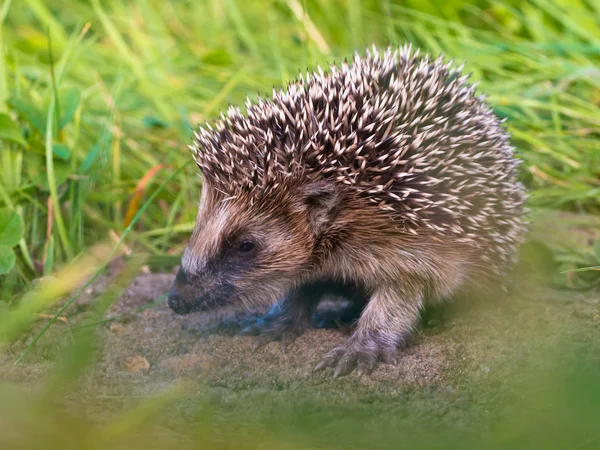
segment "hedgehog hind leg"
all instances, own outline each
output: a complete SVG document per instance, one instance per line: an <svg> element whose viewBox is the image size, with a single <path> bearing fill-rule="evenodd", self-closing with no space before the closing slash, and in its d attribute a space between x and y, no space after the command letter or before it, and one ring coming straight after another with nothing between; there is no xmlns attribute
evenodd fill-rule
<svg viewBox="0 0 600 450"><path fill-rule="evenodd" d="M356 368L359 375L370 374L378 362L396 365L399 347L403 345L408 339L417 325L423 305L423 297L422 290L416 289L386 287L377 289L372 296L360 317L355 331L345 343L329 351L315 367L316 371L329 367L334 367L334 377L343 376L350 373Z"/></svg>

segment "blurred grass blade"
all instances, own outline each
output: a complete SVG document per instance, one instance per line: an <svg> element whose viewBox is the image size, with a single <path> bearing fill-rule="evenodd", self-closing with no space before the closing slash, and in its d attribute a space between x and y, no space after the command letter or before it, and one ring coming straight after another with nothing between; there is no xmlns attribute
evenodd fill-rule
<svg viewBox="0 0 600 450"><path fill-rule="evenodd" d="M53 208L52 208L62 246L66 254L68 259L72 259L74 254L67 233L61 210L61 205L59 200L57 184L54 168L54 157L52 137L53 137L54 117L55 97L53 93L47 116L45 141L46 147L46 167L48 184Z"/></svg>
<svg viewBox="0 0 600 450"><path fill-rule="evenodd" d="M287 4L297 18L304 26L309 37L316 45L319 50L325 55L330 53L329 47L322 35L298 0L287 0Z"/></svg>
<svg viewBox="0 0 600 450"><path fill-rule="evenodd" d="M5 52L4 47L4 23L13 0L4 0L0 14L0 90L0 113L3 113L7 111L8 87L7 78L8 76L6 66Z"/></svg>
<svg viewBox="0 0 600 450"><path fill-rule="evenodd" d="M60 50L64 47L67 41L66 35L63 27L46 6L45 3L39 0L25 0L30 9L35 15L41 23L46 25L55 38L57 45Z"/></svg>
<svg viewBox="0 0 600 450"><path fill-rule="evenodd" d="M91 3L99 19L116 48L116 49L123 61L127 63L130 66L137 78L142 79L144 76L143 66L135 55L130 50L119 32L108 15L106 13L99 0L91 0Z"/></svg>
<svg viewBox="0 0 600 450"><path fill-rule="evenodd" d="M0 140L7 140L17 143L22 146L26 146L26 143L19 128L12 120L7 114L0 113Z"/></svg>
<svg viewBox="0 0 600 450"><path fill-rule="evenodd" d="M11 341L35 320L35 314L44 310L58 301L64 296L79 286L89 276L101 266L102 262L110 253L110 247L101 244L93 247L90 251L74 260L70 265L60 270L51 278L40 281L36 288L24 296L21 300L18 307L0 322L0 341Z"/></svg>
<svg viewBox="0 0 600 450"><path fill-rule="evenodd" d="M593 271L600 271L600 266L590 266L592 267L587 267L560 272L563 273L579 273Z"/></svg>
<svg viewBox="0 0 600 450"><path fill-rule="evenodd" d="M164 164L159 164L159 165L152 167L139 181L136 186L135 192L130 201L127 209L126 214L124 221L124 226L126 227L130 225L134 216L137 214L139 207L139 203L148 185L160 170L168 166Z"/></svg>
<svg viewBox="0 0 600 450"><path fill-rule="evenodd" d="M171 403L184 397L188 392L190 388L183 385L177 385L158 395L143 400L136 407L129 411L114 418L98 432L100 440L108 445L111 441L116 440L125 435L130 435L147 422L155 417L157 413Z"/></svg>

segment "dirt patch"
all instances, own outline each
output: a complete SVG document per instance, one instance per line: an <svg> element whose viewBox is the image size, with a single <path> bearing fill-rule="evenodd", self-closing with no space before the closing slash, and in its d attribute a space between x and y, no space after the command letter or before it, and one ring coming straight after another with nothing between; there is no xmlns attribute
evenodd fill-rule
<svg viewBox="0 0 600 450"><path fill-rule="evenodd" d="M302 336L283 353L278 343L272 343L255 353L250 352L255 338L234 336L230 331L217 330L211 334L207 330L214 322L207 322L201 313L184 316L175 316L168 307L164 295L168 291L174 275L166 274L140 275L110 311L109 316L117 318L102 330L105 350L100 364L107 377L130 377L123 371L123 361L136 357L145 359L149 363L148 377L165 380L176 378L195 379L199 378L206 382L227 382L237 386L241 384L267 384L274 380L284 384L296 382L318 383L332 374L314 374L312 370L319 360L331 347L343 342L345 335L337 330L311 330ZM448 366L447 357L454 352L452 342L446 342L442 347L440 340L433 337L422 341L404 351L401 364L397 366L382 366L369 378L354 378L361 384L367 386L383 381L398 385L430 385L441 381L443 370ZM141 308L148 308L138 313L132 312Z"/></svg>
<svg viewBox="0 0 600 450"><path fill-rule="evenodd" d="M230 421L240 424L234 431L241 439L260 430L271 436L275 429L284 436L301 428L311 437L309 448L324 448L331 444L339 427L345 430L345 442L353 442L357 448L367 448L382 430L396 430L389 443L420 423L434 418L438 429L471 430L483 423L491 429L501 417L511 417L523 410L522 399L548 375L555 376L573 355L582 355L590 361L600 360L600 297L596 295L536 289L522 292L504 301L488 300L458 302L430 313L424 318L423 327L409 347L402 351L398 366L379 365L370 377L350 376L334 380L331 371L313 373L313 368L325 352L346 338L340 330L310 330L293 343L284 355L276 342L255 353L251 352L253 337L237 337L231 328L217 327L200 314L176 317L166 305L166 296L174 274L141 274L129 285L101 323L93 324L99 347L81 387L69 394L86 403L83 407L96 417L110 416L109 411L123 408L140 398L154 395L182 381L192 386L192 393L160 421L162 439L198 419L191 412L200 404L211 404L211 433L231 436ZM33 333L0 353L0 380L35 386L56 363L63 347L69 345L96 300L111 284L111 277L101 278L69 311L67 323L55 324L22 363L15 367L12 363L31 340ZM368 424L372 432L362 435L356 428L357 423ZM560 377L551 381L561 388L569 384Z"/></svg>
<svg viewBox="0 0 600 450"><path fill-rule="evenodd" d="M215 328L217 322L207 320L201 313L184 316L174 315L166 304L166 295L175 275L164 274L142 274L135 278L107 314L108 322L98 325L98 334L103 349L96 363L95 378L106 380L106 386L117 385L121 379L133 380L137 377L165 381L180 378L244 385L269 383L276 379L278 383L302 382L316 385L331 377L331 373L313 373L312 369L324 353L345 339L346 335L338 330L311 330L296 340L284 354L277 343L272 343L255 353L250 352L255 338L234 336L236 330ZM561 339L565 333L570 334L581 327L582 321L596 325L600 324L598 297L593 295L538 291L504 302L460 303L433 314L427 321L412 345L402 351L399 366L380 365L370 377L348 377L361 386L373 386L383 382L390 386L417 387L448 384L450 374L462 371L467 363L478 364L485 368L487 362L503 358L517 351L527 352L538 343L547 345L550 339ZM5 371L5 380L18 372L18 377L35 378L47 369L55 352L51 350L77 321L79 310L85 310L110 284L111 277L101 279L81 297L67 325L57 323L17 371ZM5 365L30 341L31 337L12 346L2 357ZM555 335L552 330L559 325L563 332ZM563 326L572 321L572 329ZM532 334L538 334L537 340L532 338Z"/></svg>

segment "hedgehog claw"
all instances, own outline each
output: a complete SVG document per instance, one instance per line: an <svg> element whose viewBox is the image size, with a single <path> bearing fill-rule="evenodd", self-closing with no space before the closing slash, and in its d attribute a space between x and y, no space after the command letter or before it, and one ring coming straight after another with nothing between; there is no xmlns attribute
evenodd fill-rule
<svg viewBox="0 0 600 450"><path fill-rule="evenodd" d="M397 349L387 349L373 350L372 342L368 345L350 341L343 345L335 348L328 352L315 367L314 371L318 371L328 367L335 367L333 376L336 378L350 374L356 368L358 376L370 375L373 371L379 360L387 364L397 364L398 354Z"/></svg>
<svg viewBox="0 0 600 450"><path fill-rule="evenodd" d="M296 339L299 335L299 333L296 333L288 331L287 332L283 332L280 339L281 343L280 345L281 347L281 351L283 354L287 354L287 349Z"/></svg>
<svg viewBox="0 0 600 450"><path fill-rule="evenodd" d="M368 351L362 351L359 349L348 349L345 354L343 354L338 363L334 372L334 377L344 376L350 374L356 367L357 371L357 375L361 376L370 374L374 368L376 363L376 357Z"/></svg>
<svg viewBox="0 0 600 450"><path fill-rule="evenodd" d="M360 376L367 375L367 376L371 374L376 364L376 358L371 357L367 354L367 358L359 358L357 364L357 375Z"/></svg>
<svg viewBox="0 0 600 450"><path fill-rule="evenodd" d="M252 347L251 353L252 351L253 355L255 353L260 349L265 346L273 340L269 339L268 339L264 336L260 336L258 337L257 337Z"/></svg>
<svg viewBox="0 0 600 450"><path fill-rule="evenodd" d="M398 349L396 348L385 348L381 353L381 359L384 364L389 364L395 366L397 366L398 362Z"/></svg>
<svg viewBox="0 0 600 450"><path fill-rule="evenodd" d="M315 367L313 371L319 371L325 368L334 366L341 356L343 351L343 347L336 347L326 354Z"/></svg>
<svg viewBox="0 0 600 450"><path fill-rule="evenodd" d="M252 348L252 353L254 353L271 342L278 341L280 342L280 348L282 353L286 355L288 347L302 334L301 329L297 329L291 325L287 325L282 323L276 323L265 329L258 326L253 325L241 331L238 335L247 336L254 336L258 335Z"/></svg>
<svg viewBox="0 0 600 450"><path fill-rule="evenodd" d="M336 378L350 374L354 369L356 365L356 360L352 354L345 354L342 358L338 363L334 371L334 378Z"/></svg>
<svg viewBox="0 0 600 450"><path fill-rule="evenodd" d="M280 348L282 353L286 354L288 346L293 343L297 335L293 333L289 332L267 332L257 337L253 345L252 349L252 353L254 353L268 344L275 341L280 341Z"/></svg>

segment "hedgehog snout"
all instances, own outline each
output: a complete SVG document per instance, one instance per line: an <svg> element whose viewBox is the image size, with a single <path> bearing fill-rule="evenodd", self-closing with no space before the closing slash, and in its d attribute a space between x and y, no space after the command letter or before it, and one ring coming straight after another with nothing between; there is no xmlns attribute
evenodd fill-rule
<svg viewBox="0 0 600 450"><path fill-rule="evenodd" d="M186 299L190 296L190 284L188 278L183 270L180 268L168 294L168 305L171 310L177 314L186 314L192 311L192 303Z"/></svg>
<svg viewBox="0 0 600 450"><path fill-rule="evenodd" d="M228 303L234 292L234 286L222 280L213 280L196 277L190 277L181 269L180 269L168 294L168 298L167 302L169 307L174 313L182 315L188 314L195 311L204 311L224 306Z"/></svg>
<svg viewBox="0 0 600 450"><path fill-rule="evenodd" d="M177 314L183 315L189 313L191 309L190 305L186 302L185 302L183 297L177 293L178 292L174 289L172 287L168 295L168 305L171 310Z"/></svg>

